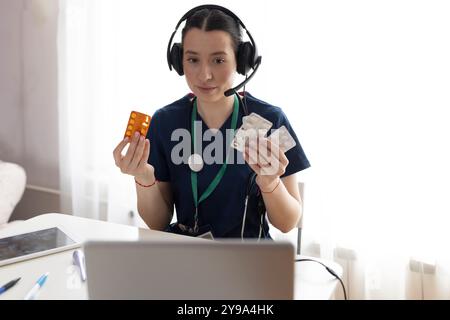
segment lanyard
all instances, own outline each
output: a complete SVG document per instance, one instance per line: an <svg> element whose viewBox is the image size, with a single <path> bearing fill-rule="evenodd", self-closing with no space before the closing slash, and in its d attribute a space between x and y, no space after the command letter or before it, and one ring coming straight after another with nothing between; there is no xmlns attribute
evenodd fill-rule
<svg viewBox="0 0 450 320"><path fill-rule="evenodd" d="M229 153L228 152L224 163L215 177L200 197L198 200L198 193L197 172L191 170L191 184L194 202L195 208L195 213L194 217L195 223L194 228L194 232L198 232L198 208L199 204L209 196L215 189L221 180L226 170L227 166L227 162ZM239 105L239 100L236 94L234 97L234 104L232 118L231 128L233 131L233 136L235 133L238 117ZM195 98L194 102L191 117L191 121L192 145L195 145L196 140L194 127L197 116L197 101Z"/></svg>

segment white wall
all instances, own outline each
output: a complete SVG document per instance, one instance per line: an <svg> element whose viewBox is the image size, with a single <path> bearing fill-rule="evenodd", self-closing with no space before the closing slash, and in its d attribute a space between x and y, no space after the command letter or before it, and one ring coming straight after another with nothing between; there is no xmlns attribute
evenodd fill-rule
<svg viewBox="0 0 450 320"><path fill-rule="evenodd" d="M58 146L57 79L57 0L0 0L0 160L18 163L25 168L27 175L27 188L21 201L12 215L11 220L26 219L41 213L59 211L59 197L57 193L33 189L32 185L50 189L59 189Z"/></svg>
<svg viewBox="0 0 450 320"><path fill-rule="evenodd" d="M22 90L22 35L21 12L23 4L23 0L0 0L0 159L6 161L12 161L24 165L24 144L23 115Z"/></svg>
<svg viewBox="0 0 450 320"><path fill-rule="evenodd" d="M17 162L24 167L27 173L27 183L48 188L59 189L58 163L57 64L56 38L57 26L57 0L0 0L0 153L0 160Z"/></svg>

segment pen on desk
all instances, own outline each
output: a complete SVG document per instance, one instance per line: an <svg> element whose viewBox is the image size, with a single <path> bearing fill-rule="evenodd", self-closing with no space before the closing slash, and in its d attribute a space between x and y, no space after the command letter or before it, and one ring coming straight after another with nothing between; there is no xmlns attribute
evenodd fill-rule
<svg viewBox="0 0 450 320"><path fill-rule="evenodd" d="M73 256L74 264L79 266L80 270L80 272L81 280L84 281L86 280L86 276L85 261L84 255L82 251L78 249L73 252Z"/></svg>
<svg viewBox="0 0 450 320"><path fill-rule="evenodd" d="M35 285L33 287L27 294L24 299L25 300L32 300L34 299L36 294L39 290L44 284L49 274L49 272L47 272L39 278Z"/></svg>
<svg viewBox="0 0 450 320"><path fill-rule="evenodd" d="M12 287L16 284L18 283L21 278L20 277L18 278L13 280L0 287L0 294L4 293L6 291Z"/></svg>

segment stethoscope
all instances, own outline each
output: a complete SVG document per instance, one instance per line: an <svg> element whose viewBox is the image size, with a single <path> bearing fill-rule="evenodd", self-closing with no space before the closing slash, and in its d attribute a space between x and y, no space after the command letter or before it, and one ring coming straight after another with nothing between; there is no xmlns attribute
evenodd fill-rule
<svg viewBox="0 0 450 320"><path fill-rule="evenodd" d="M228 157L230 154L228 145L227 155L224 163L215 177L203 193L198 198L198 190L197 173L203 169L204 164L202 156L197 152L196 143L195 121L197 120L197 100L195 96L192 101L190 129L192 138L191 145L193 152L188 159L188 164L191 171L191 185L195 209L194 218L194 228L188 228L189 233L197 234L199 229L198 222L198 206L203 201L212 193L219 183L225 173L227 167ZM253 184L255 184L256 172L251 172L247 186L241 234L241 238L243 238L248 201ZM235 92L232 118L231 123L231 128L233 132L233 139L236 129L239 111L240 99L237 93ZM258 240L260 239L263 227L263 221L264 215L262 214L261 216ZM248 115L248 110L245 102L242 102L243 111L245 115Z"/></svg>
<svg viewBox="0 0 450 320"><path fill-rule="evenodd" d="M188 164L191 171L195 172L199 172L203 169L204 163L202 156L198 152L197 154L196 133L194 127L195 121L197 121L197 100L195 96L191 103L191 115L190 130L192 139L192 143L191 147L192 147L194 151L188 158ZM235 93L234 98L234 102L232 120L232 129L235 134L236 128L240 102L239 101L240 99L237 93ZM242 102L242 107L245 115L248 116L248 109L246 103ZM234 118L236 120L233 122Z"/></svg>

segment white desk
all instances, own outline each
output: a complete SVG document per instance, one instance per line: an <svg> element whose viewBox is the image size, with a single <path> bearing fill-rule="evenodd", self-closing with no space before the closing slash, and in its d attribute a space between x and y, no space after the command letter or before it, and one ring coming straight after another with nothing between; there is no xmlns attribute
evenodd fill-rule
<svg viewBox="0 0 450 320"><path fill-rule="evenodd" d="M38 295L37 299L87 299L87 289L86 284L80 281L78 270L72 263L72 250L0 267L0 286L17 277L22 277L19 283L1 295L0 299L22 299L35 283L39 276L48 271L50 272L49 279ZM50 227L60 226L78 236L81 241L94 240L127 240L172 239L176 238L185 240L190 238L194 241L204 241L194 238L186 237L152 230L65 215L52 213L41 215L25 221L0 230L0 239L17 234ZM323 268L320 264L308 262L296 263L295 272L295 299L303 300L314 299L330 299L339 282ZM333 269L341 277L343 268L335 262L320 260Z"/></svg>

